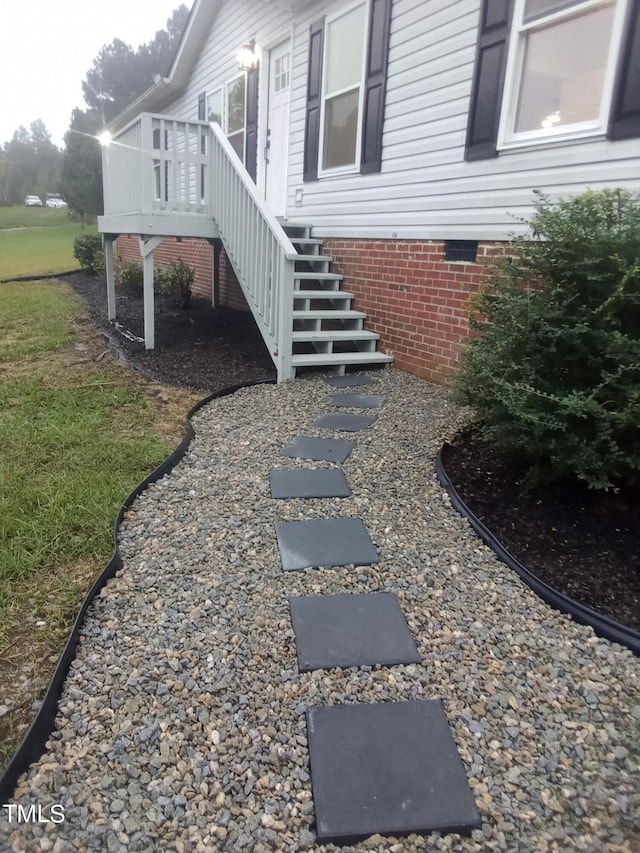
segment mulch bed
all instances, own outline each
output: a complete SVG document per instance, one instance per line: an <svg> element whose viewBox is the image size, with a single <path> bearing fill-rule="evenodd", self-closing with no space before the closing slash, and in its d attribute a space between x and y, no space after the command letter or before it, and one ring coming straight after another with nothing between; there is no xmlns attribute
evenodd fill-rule
<svg viewBox="0 0 640 853"><path fill-rule="evenodd" d="M639 520L640 493L629 491L607 493L591 490L577 482L564 482L528 491L520 484L525 471L517 460L506 458L483 442L476 431L467 431L443 451L442 459L446 470L461 497L472 511L501 541L510 552L538 577L566 595L630 628L640 631L640 550Z"/></svg>
<svg viewBox="0 0 640 853"><path fill-rule="evenodd" d="M103 277L92 277L81 271L64 278L86 302L91 320L98 330L104 334L130 366L165 384L211 392L242 382L275 378L275 369L251 313L222 307L213 309L209 300L193 297L189 309L182 309L170 298L155 295L155 349L147 351L143 343L128 340L107 319L106 283ZM144 338L143 296L116 291L116 313L118 321L124 328L139 338Z"/></svg>

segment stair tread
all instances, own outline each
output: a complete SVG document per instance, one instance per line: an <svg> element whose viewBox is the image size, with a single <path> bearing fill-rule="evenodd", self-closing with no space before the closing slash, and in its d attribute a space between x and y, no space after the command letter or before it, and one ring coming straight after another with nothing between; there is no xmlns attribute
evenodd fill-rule
<svg viewBox="0 0 640 853"><path fill-rule="evenodd" d="M348 291L320 290L300 290L296 289L294 292L294 298L297 299L303 298L316 299L354 299L354 294Z"/></svg>
<svg viewBox="0 0 640 853"><path fill-rule="evenodd" d="M312 340L378 340L380 335L374 332L363 330L305 330L293 331L293 341Z"/></svg>
<svg viewBox="0 0 640 853"><path fill-rule="evenodd" d="M335 273L310 271L294 271L294 280L300 281L301 280L342 280L343 276Z"/></svg>
<svg viewBox="0 0 640 853"><path fill-rule="evenodd" d="M354 353L324 353L294 354L292 357L292 366L296 367L351 364L390 363L394 357L380 352L356 352Z"/></svg>
<svg viewBox="0 0 640 853"><path fill-rule="evenodd" d="M308 311L300 310L293 310L293 320L308 319L363 319L367 315L363 312L347 309L343 310L317 310L313 309Z"/></svg>
<svg viewBox="0 0 640 853"><path fill-rule="evenodd" d="M297 254L291 257L295 261L302 261L306 262L319 261L323 261L330 262L334 260L332 256L317 254L319 255L309 254Z"/></svg>
<svg viewBox="0 0 640 853"><path fill-rule="evenodd" d="M319 238L306 237L296 236L295 235L290 237L291 242L295 244L299 244L322 245L323 240Z"/></svg>

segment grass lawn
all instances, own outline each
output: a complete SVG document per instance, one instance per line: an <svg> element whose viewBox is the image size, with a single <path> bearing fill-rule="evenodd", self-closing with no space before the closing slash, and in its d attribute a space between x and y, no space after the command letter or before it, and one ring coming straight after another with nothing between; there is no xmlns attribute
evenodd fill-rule
<svg viewBox="0 0 640 853"><path fill-rule="evenodd" d="M105 565L111 553L113 524L119 507L129 491L169 454L184 431L184 414L197 398L194 394L153 384L116 361L85 317L82 303L65 284L54 282L0 284L0 546L0 703L10 710L0 716L0 767L10 755L23 733L33 701L43 693L82 598L96 572Z"/></svg>
<svg viewBox="0 0 640 853"><path fill-rule="evenodd" d="M68 224L71 220L68 214L68 210L42 207L30 207L17 205L10 207L0 207L0 230L15 228L48 226Z"/></svg>
<svg viewBox="0 0 640 853"><path fill-rule="evenodd" d="M17 230L0 230L0 281L22 276L52 274L79 268L78 262L73 256L73 240L82 233L96 233L96 226L87 226L83 231L79 223L68 222L62 225L54 225L50 227L36 227Z"/></svg>

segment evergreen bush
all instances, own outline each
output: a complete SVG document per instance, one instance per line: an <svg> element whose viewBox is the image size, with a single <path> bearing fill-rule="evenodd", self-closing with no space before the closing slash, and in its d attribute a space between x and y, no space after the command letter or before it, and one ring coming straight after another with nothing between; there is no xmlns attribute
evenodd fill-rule
<svg viewBox="0 0 640 853"><path fill-rule="evenodd" d="M79 263L82 268L92 275L96 275L104 271L105 267L105 259L102 242L102 238L96 234L84 234L75 238L73 245L73 255Z"/></svg>
<svg viewBox="0 0 640 853"><path fill-rule="evenodd" d="M465 350L455 388L458 401L475 409L484 439L506 452L516 454L528 465L527 484L534 485L561 478L577 478L595 489L610 489L640 481L640 195L617 189L587 192L575 198L553 204L543 194L538 193L528 235L512 239L508 253L492 260L489 278L472 301L471 329L476 333Z"/></svg>

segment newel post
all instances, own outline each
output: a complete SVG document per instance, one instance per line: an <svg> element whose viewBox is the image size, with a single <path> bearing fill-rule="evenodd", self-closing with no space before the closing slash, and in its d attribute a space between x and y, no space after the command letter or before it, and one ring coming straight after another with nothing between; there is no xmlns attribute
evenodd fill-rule
<svg viewBox="0 0 640 853"><path fill-rule="evenodd" d="M275 276L277 283L277 291L279 295L279 332L277 341L278 351L277 363L278 383L291 379L294 375L294 370L292 365L293 333L293 297L294 261L281 254L276 265Z"/></svg>

